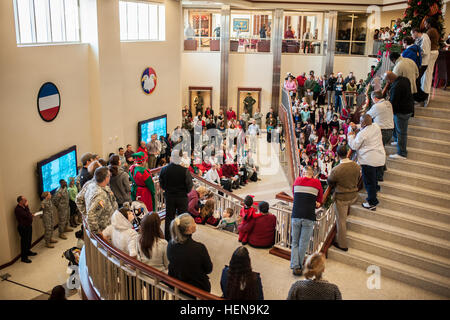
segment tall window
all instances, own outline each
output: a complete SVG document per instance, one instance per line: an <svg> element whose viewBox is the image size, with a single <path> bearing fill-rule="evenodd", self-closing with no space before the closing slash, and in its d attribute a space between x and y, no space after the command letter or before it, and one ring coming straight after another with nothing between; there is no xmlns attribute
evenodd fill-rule
<svg viewBox="0 0 450 320"><path fill-rule="evenodd" d="M14 0L15 18L16 28L17 44L24 44L55 43L74 42L80 42L79 11L79 4L78 0Z"/></svg>
<svg viewBox="0 0 450 320"><path fill-rule="evenodd" d="M120 25L120 40L125 41L130 40L134 41L143 40L154 40L165 41L165 6L163 5L144 2L119 1Z"/></svg>
<svg viewBox="0 0 450 320"><path fill-rule="evenodd" d="M359 14L349 13L338 13L336 44L336 49L335 54L340 54L365 55L366 40L367 28L367 14L363 13Z"/></svg>

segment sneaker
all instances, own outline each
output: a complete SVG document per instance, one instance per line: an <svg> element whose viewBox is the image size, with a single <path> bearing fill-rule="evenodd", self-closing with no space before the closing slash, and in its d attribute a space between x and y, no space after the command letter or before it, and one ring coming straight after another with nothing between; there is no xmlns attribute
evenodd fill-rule
<svg viewBox="0 0 450 320"><path fill-rule="evenodd" d="M25 259L21 259L22 262L27 263L31 263L33 262L29 259L27 258Z"/></svg>
<svg viewBox="0 0 450 320"><path fill-rule="evenodd" d="M67 239L67 235L66 237L65 234L64 235L63 233L59 235L59 238L64 239L64 240Z"/></svg>
<svg viewBox="0 0 450 320"><path fill-rule="evenodd" d="M393 146L396 146L397 144L397 142L393 141L395 142L391 142L392 147Z"/></svg>
<svg viewBox="0 0 450 320"><path fill-rule="evenodd" d="M296 276L301 276L303 271L301 271L303 270L299 268L295 268L294 270L293 268L293 274Z"/></svg>
<svg viewBox="0 0 450 320"><path fill-rule="evenodd" d="M369 210L375 211L376 209L376 205L371 205L367 202L363 202L365 203L362 203L362 207Z"/></svg>
<svg viewBox="0 0 450 320"><path fill-rule="evenodd" d="M404 157L398 154L393 154L389 155L389 158L392 159L397 159L404 160L407 158L405 157Z"/></svg>
<svg viewBox="0 0 450 320"><path fill-rule="evenodd" d="M35 256L38 254L35 252L29 251L28 256Z"/></svg>

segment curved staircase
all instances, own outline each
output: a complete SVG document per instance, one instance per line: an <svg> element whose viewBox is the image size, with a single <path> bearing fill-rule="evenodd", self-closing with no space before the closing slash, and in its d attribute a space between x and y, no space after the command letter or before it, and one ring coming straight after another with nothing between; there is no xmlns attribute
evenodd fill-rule
<svg viewBox="0 0 450 320"><path fill-rule="evenodd" d="M349 251L344 252L332 246L328 252L330 258L363 268L373 265L379 266L383 275L422 288L446 297L450 297L450 115L449 94L444 91L438 91L437 98L426 108L416 106L414 118L410 118L408 132L408 159L404 160L387 159L388 170L385 174L384 181L380 183L381 191L378 195L380 202L375 212L361 208L361 203L367 194L361 194L359 202L352 206L347 222ZM386 146L387 154L396 153L395 147Z"/></svg>

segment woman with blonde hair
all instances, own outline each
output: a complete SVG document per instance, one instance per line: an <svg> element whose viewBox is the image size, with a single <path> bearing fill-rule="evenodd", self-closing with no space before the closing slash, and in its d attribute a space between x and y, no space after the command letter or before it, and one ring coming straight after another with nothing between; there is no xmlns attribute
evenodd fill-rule
<svg viewBox="0 0 450 320"><path fill-rule="evenodd" d="M197 287L208 292L212 289L209 279L208 274L212 272L213 266L207 249L205 245L192 239L192 235L196 230L196 224L190 213L183 213L174 219L171 223L170 227L171 239L167 248L167 255L169 262L168 271L168 275Z"/></svg>
<svg viewBox="0 0 450 320"><path fill-rule="evenodd" d="M315 253L309 256L305 264L305 268L304 275L306 279L295 282L290 289L288 295L287 300L342 300L341 292L337 286L322 279L322 275L325 269L325 257L320 253Z"/></svg>

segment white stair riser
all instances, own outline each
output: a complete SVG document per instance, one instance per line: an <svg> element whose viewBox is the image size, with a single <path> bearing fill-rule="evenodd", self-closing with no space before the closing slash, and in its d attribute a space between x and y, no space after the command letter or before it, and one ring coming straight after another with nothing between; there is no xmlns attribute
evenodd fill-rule
<svg viewBox="0 0 450 320"><path fill-rule="evenodd" d="M441 132L429 131L416 126L412 128L411 123L408 129L408 135L420 137L445 141L450 141L450 131L448 132Z"/></svg>
<svg viewBox="0 0 450 320"><path fill-rule="evenodd" d="M447 170L433 167L429 166L425 163L422 164L410 163L400 160L392 160L387 157L387 166L389 171L390 168L398 170L404 170L409 172L413 172L421 174L427 175L438 178L450 180L450 168Z"/></svg>
<svg viewBox="0 0 450 320"><path fill-rule="evenodd" d="M407 158L411 160L420 161L441 165L450 168L450 158L445 155L447 154L439 155L429 154L425 152L418 151L409 149L410 146L407 143ZM395 146L386 146L386 151L387 155L393 154L397 153L397 147Z"/></svg>
<svg viewBox="0 0 450 320"><path fill-rule="evenodd" d="M424 234L444 239L450 239L450 232L444 229L436 228L432 226L424 225L418 222L410 221L395 216L391 216L387 214L378 214L377 212L378 210L374 212L363 208L359 204L351 207L350 215L360 217L398 227L415 232Z"/></svg>
<svg viewBox="0 0 450 320"><path fill-rule="evenodd" d="M450 265L443 265L439 262L431 261L429 259L418 257L411 255L386 247L382 247L357 239L349 237L348 242L349 247L365 252L398 262L418 268L419 268L444 276L448 276L450 273Z"/></svg>
<svg viewBox="0 0 450 320"><path fill-rule="evenodd" d="M446 208L450 208L450 200L447 198L443 198L437 195L431 194L424 194L419 191L415 191L405 190L403 188L394 186L387 185L380 181L381 191L382 193L394 195L399 197L403 197L404 199L408 199L428 204L439 206Z"/></svg>
<svg viewBox="0 0 450 320"><path fill-rule="evenodd" d="M384 181L390 181L405 184L410 186L414 186L428 189L440 192L450 193L450 183L436 183L436 182L424 179L420 179L410 176L408 176L408 172L403 171L402 173L397 172L387 171L384 175Z"/></svg>
<svg viewBox="0 0 450 320"><path fill-rule="evenodd" d="M416 140L414 136L409 136L407 145L408 147L420 149L430 151L447 153L450 154L450 145L446 144L441 144L434 141L436 140L430 141L430 142L417 139Z"/></svg>
<svg viewBox="0 0 450 320"><path fill-rule="evenodd" d="M444 285L423 279L420 275L410 274L405 272L401 272L395 269L388 266L379 266L381 270L381 275L390 278L430 291L443 296L450 297L450 289ZM329 258L333 259L340 262L361 268L366 271L368 266L376 264L372 261L368 261L364 259L352 256L350 256L333 249L328 251ZM384 286L381 282L381 288Z"/></svg>
<svg viewBox="0 0 450 320"><path fill-rule="evenodd" d="M413 117L407 122L411 125L437 129L446 130L450 129L450 125L448 122L444 121L439 121L439 119L429 118Z"/></svg>
<svg viewBox="0 0 450 320"><path fill-rule="evenodd" d="M434 243L426 242L415 239L402 235L392 233L387 231L374 228L358 223L354 223L350 218L347 222L347 228L352 231L370 236L384 240L389 241L413 248L426 251L430 253L442 256L450 259L450 248L447 248Z"/></svg>
<svg viewBox="0 0 450 320"><path fill-rule="evenodd" d="M442 119L450 119L450 109L436 109L426 108L416 107L415 110L415 116L421 116L433 118Z"/></svg>

